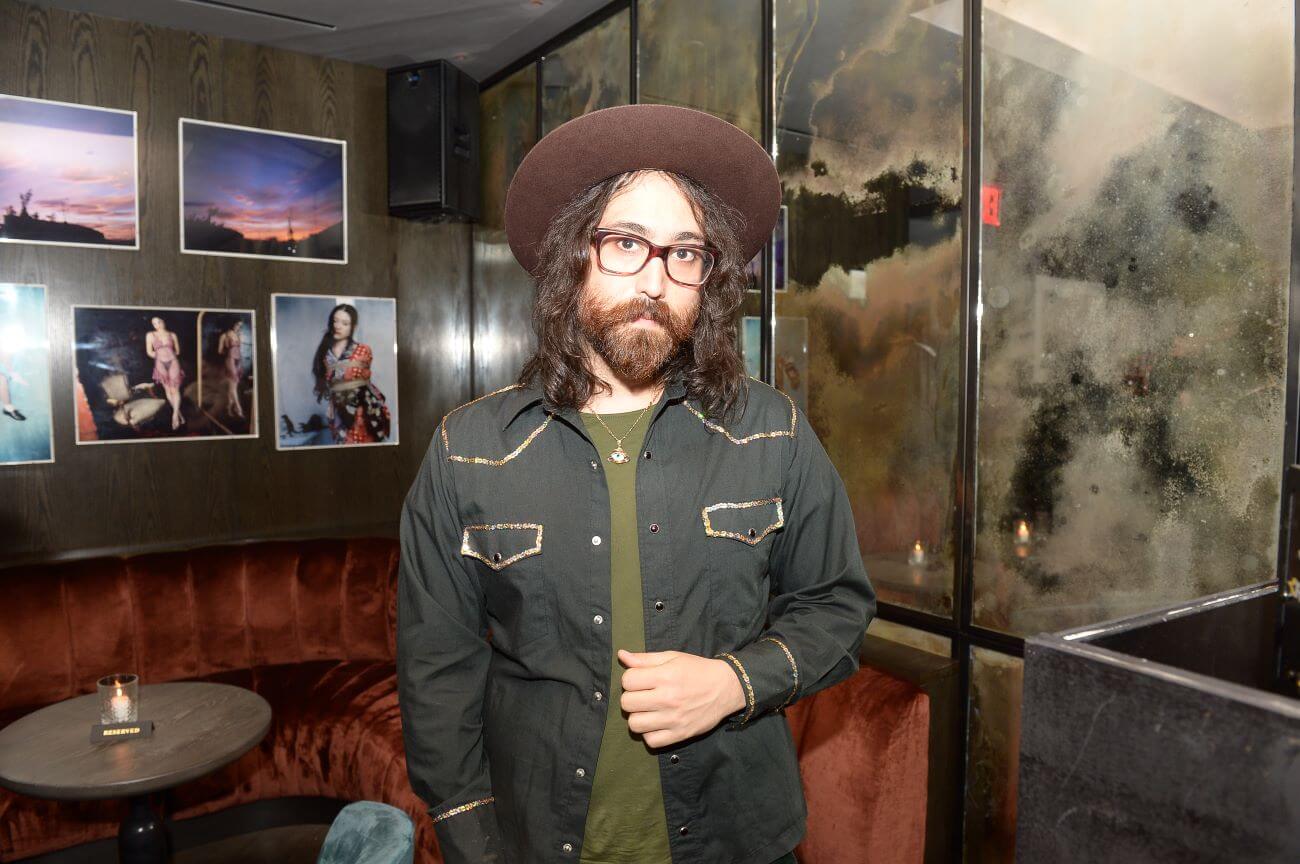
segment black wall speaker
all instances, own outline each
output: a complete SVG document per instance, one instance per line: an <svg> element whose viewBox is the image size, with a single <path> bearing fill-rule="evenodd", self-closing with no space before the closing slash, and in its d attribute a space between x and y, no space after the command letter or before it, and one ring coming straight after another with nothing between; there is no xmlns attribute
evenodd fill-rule
<svg viewBox="0 0 1300 864"><path fill-rule="evenodd" d="M390 215L411 219L473 221L480 217L478 83L445 59L387 71L388 198Z"/></svg>

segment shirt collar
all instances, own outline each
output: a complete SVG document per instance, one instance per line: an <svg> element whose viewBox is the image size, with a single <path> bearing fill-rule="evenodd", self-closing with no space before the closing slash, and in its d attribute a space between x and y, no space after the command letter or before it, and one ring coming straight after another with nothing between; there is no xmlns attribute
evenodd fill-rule
<svg viewBox="0 0 1300 864"><path fill-rule="evenodd" d="M544 402L544 391L534 384L517 387L508 392L505 397L503 432L522 413L533 406ZM679 370L672 374L665 389L663 405L673 400L680 399L686 395L686 389L682 374ZM569 409L559 412L563 414L576 413Z"/></svg>

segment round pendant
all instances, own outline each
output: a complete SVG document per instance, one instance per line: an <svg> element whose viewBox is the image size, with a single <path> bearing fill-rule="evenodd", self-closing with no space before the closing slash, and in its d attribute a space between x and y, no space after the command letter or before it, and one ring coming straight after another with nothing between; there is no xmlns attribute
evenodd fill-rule
<svg viewBox="0 0 1300 864"><path fill-rule="evenodd" d="M620 464L628 462L629 458L626 452L619 446L614 449L608 456L609 461Z"/></svg>

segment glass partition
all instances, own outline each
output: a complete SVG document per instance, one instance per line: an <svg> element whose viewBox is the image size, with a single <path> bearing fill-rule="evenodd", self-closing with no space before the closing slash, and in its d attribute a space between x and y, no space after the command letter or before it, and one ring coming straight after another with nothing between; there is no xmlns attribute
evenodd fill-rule
<svg viewBox="0 0 1300 864"><path fill-rule="evenodd" d="M882 600L946 616L953 614L954 536L954 475L960 400L962 49L960 37L925 20L926 0L850 0L814 4L781 0L775 6L776 157L786 207L785 248L778 256L774 345L778 384L799 399L844 480L858 525L860 550Z"/></svg>
<svg viewBox="0 0 1300 864"><path fill-rule="evenodd" d="M1152 3L1140 11L1118 0L1073 4L1041 0L989 0L984 3L981 345L974 622L1021 636L1091 623L1273 577L1278 537L1290 255L1293 48L1291 4L1282 2Z"/></svg>

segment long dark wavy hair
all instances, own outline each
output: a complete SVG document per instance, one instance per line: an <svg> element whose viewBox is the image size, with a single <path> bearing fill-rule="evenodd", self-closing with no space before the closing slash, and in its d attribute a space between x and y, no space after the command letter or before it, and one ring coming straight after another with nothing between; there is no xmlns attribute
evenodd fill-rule
<svg viewBox="0 0 1300 864"><path fill-rule="evenodd" d="M323 334L314 356L312 364L312 371L315 379L314 390L316 401L320 402L329 395L325 355L334 341L333 332L333 317L340 310L346 311L351 321L351 326L348 338L348 347L355 343L355 336L359 322L358 310L352 304L338 304L330 311Z"/></svg>
<svg viewBox="0 0 1300 864"><path fill-rule="evenodd" d="M557 213L541 241L536 275L537 293L532 317L538 347L522 369L517 383L542 388L549 408L579 408L599 389L606 389L587 366L584 340L579 323L579 310L591 257L590 237L611 198L643 172L631 171L602 180L574 195ZM721 252L707 283L702 287L697 319L691 336L664 368L665 379L680 371L689 396L699 402L707 415L720 418L735 410L742 395L745 366L736 341L736 322L747 282L739 237L744 225L742 214L695 180L666 171L690 203L707 242Z"/></svg>

